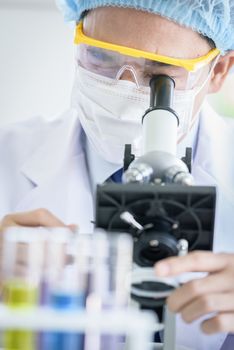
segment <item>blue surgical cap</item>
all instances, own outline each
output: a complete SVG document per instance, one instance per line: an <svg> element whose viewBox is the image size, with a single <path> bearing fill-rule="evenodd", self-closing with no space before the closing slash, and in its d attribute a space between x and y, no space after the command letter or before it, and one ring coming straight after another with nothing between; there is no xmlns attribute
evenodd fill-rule
<svg viewBox="0 0 234 350"><path fill-rule="evenodd" d="M213 40L219 50L223 53L229 50L234 50L234 0L55 0L63 13L66 21L79 21L87 10L108 6L133 8L161 15L182 25L191 28L201 34Z"/></svg>

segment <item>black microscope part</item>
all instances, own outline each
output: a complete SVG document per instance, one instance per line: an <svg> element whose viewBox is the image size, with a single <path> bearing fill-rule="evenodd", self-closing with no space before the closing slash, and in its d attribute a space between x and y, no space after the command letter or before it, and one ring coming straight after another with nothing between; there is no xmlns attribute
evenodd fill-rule
<svg viewBox="0 0 234 350"><path fill-rule="evenodd" d="M165 109L169 108L173 108L174 93L175 85L175 81L170 77L166 75L155 75L150 81L151 94L150 97L150 107L153 108L157 107L161 107Z"/></svg>

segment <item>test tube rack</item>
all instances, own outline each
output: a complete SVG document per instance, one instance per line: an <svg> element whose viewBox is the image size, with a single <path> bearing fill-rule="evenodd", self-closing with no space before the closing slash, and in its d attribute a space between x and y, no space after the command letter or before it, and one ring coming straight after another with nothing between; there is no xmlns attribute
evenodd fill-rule
<svg viewBox="0 0 234 350"><path fill-rule="evenodd" d="M155 317L151 313L145 312L141 312L137 310L117 310L94 312L83 311L77 312L61 312L44 307L36 307L28 310L12 309L4 305L0 305L0 330L2 331L11 329L36 331L51 331L74 332L87 334L88 332L92 332L100 334L127 334L127 350L152 350L150 343L152 341L153 333L161 329L160 324L158 327L155 321Z"/></svg>

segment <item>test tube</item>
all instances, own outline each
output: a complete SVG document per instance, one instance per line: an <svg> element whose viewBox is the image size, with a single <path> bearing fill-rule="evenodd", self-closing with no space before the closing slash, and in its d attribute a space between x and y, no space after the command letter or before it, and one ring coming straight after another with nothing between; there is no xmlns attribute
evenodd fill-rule
<svg viewBox="0 0 234 350"><path fill-rule="evenodd" d="M59 250L60 254L56 258L55 264L51 267L51 271L49 273L49 288L48 286L49 294L49 298L48 298L50 307L60 313L62 318L63 313L72 312L78 312L85 307L85 294L80 290L78 280L79 275L77 262L73 252L73 241L69 240L63 245L63 249ZM83 339L81 335L73 332L62 332L48 332L43 335L43 350L82 350L83 344Z"/></svg>
<svg viewBox="0 0 234 350"><path fill-rule="evenodd" d="M38 301L38 293L42 267L43 257L44 237L40 230L41 229L19 227L15 227L7 230L4 234L3 242L2 263L3 289L3 303L13 309L27 310L37 305ZM9 330L4 332L3 336L4 350L36 350L36 339L35 335L32 331L24 330Z"/></svg>
<svg viewBox="0 0 234 350"><path fill-rule="evenodd" d="M128 234L107 234L103 232L94 233L93 244L94 248L93 269L93 275L90 292L100 298L103 310L115 307L120 308L127 306L130 294L130 276L132 268L132 259L133 245L132 240Z"/></svg>
<svg viewBox="0 0 234 350"><path fill-rule="evenodd" d="M90 287L91 277L93 266L94 261L93 260L93 235L83 234L79 234L76 238L73 246L74 250L73 254L77 268L77 274L78 289L80 293L84 295L85 301L90 291Z"/></svg>
<svg viewBox="0 0 234 350"><path fill-rule="evenodd" d="M105 310L122 309L127 307L130 296L130 277L132 265L132 257L133 245L132 240L129 235L121 234L117 234L113 235L102 232L94 233L93 244L93 266L91 278L89 295L86 303L88 312L95 312ZM119 348L120 343L124 341L123 335L116 336L112 335L89 333L86 337L85 342L85 350L115 350Z"/></svg>
<svg viewBox="0 0 234 350"><path fill-rule="evenodd" d="M71 239L71 230L64 228L46 228L45 231L45 241L44 252L43 269L40 288L40 305L45 306L50 305L50 288L55 284L58 279L58 277L66 262L66 253L68 245Z"/></svg>
<svg viewBox="0 0 234 350"><path fill-rule="evenodd" d="M66 252L67 246L71 238L71 233L69 229L63 228L46 228L44 231L45 238L43 268L40 286L40 307L51 307L51 290L58 279L62 269L66 262ZM39 332L37 342L37 348L40 350L46 350L48 347L48 340L50 336L48 332Z"/></svg>

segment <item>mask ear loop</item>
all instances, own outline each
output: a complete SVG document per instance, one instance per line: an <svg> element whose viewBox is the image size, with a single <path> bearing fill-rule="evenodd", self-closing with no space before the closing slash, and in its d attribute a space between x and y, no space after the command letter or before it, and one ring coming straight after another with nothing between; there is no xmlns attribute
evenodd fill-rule
<svg viewBox="0 0 234 350"><path fill-rule="evenodd" d="M199 94L205 86L211 77L211 76L218 61L221 55L219 54L213 61L210 67L209 73L204 81L201 86L195 87L194 90L196 91L195 96ZM188 81L190 80L190 75L194 73L190 72L189 74Z"/></svg>
<svg viewBox="0 0 234 350"><path fill-rule="evenodd" d="M202 84L202 85L196 88L195 87L194 100L196 97L202 90L206 85L211 77L211 76L218 61L221 55L218 55L214 60L210 68L209 73L207 77ZM190 131L193 126L195 122L196 118L196 116L194 116L191 121L190 129ZM184 137L181 138L179 142L184 138Z"/></svg>
<svg viewBox="0 0 234 350"><path fill-rule="evenodd" d="M115 81L119 81L122 75L125 71L129 71L132 75L134 79L135 83L137 87L137 89L140 89L140 84L139 86L137 75L134 68L132 66L128 65L123 65L125 66L121 67L117 74L115 79L117 80Z"/></svg>
<svg viewBox="0 0 234 350"><path fill-rule="evenodd" d="M214 69L220 57L220 53L214 60L211 66L209 73L207 77L201 86L199 87L197 92L196 95L200 93L207 83L211 77L213 72L214 72Z"/></svg>

